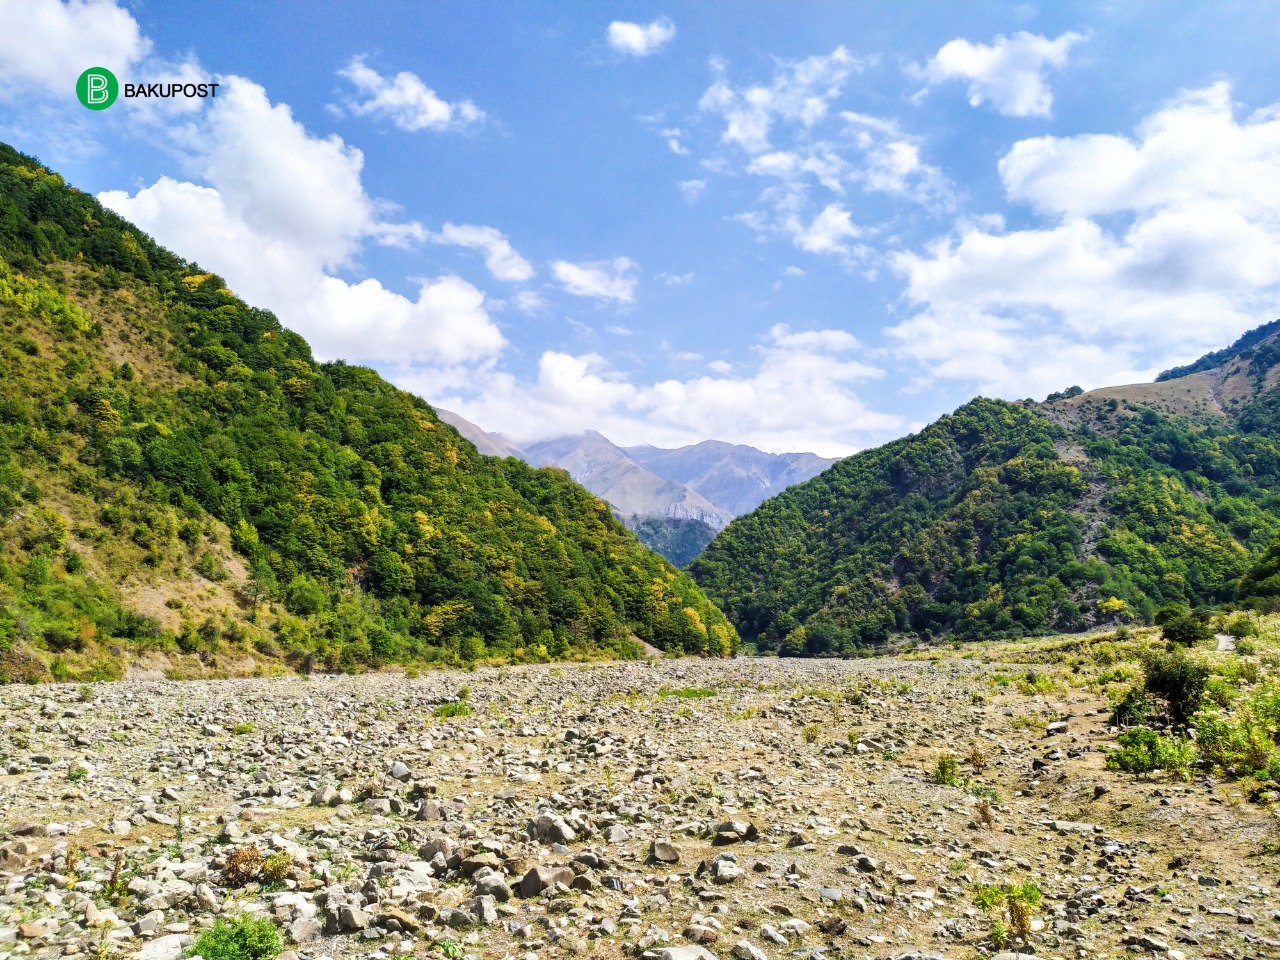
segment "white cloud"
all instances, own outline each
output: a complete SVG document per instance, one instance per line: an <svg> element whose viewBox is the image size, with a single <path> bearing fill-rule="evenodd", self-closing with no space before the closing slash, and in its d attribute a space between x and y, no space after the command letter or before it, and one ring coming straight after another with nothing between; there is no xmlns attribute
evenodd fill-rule
<svg viewBox="0 0 1280 960"><path fill-rule="evenodd" d="M475 362L496 356L506 341L485 310L483 293L457 277L447 276L421 281L415 299L404 297L371 278L351 284L327 272L353 263L363 242L399 243L424 232L415 224L395 224L380 219L381 205L367 196L361 183L362 154L336 138L311 137L285 105L271 105L261 87L241 78L227 78L217 98L186 134L194 153L189 162L208 186L165 178L131 196L122 190L103 193L98 199L173 249L218 273L249 302L275 311L283 323L307 337L320 357L364 361Z"/></svg>
<svg viewBox="0 0 1280 960"><path fill-rule="evenodd" d="M525 282L535 275L532 265L515 251L506 237L497 229L489 226L461 225L446 223L439 234L434 234L431 239L437 243L460 246L484 251L487 270L497 279L508 282Z"/></svg>
<svg viewBox="0 0 1280 960"><path fill-rule="evenodd" d="M862 236L863 230L853 223L849 212L837 203L828 204L807 226L797 226L794 232L796 245L806 251L816 253L849 253L851 248L848 241Z"/></svg>
<svg viewBox="0 0 1280 960"><path fill-rule="evenodd" d="M695 274L691 272L687 272L682 274L674 274L663 272L658 274L655 278L667 286L685 286L693 282L695 278Z"/></svg>
<svg viewBox="0 0 1280 960"><path fill-rule="evenodd" d="M991 44L972 43L963 39L955 39L944 45L925 67L914 72L932 86L953 79L967 80L970 105L977 107L989 101L1001 115L1020 117L1036 116L1049 117L1052 112L1053 95L1045 76L1048 68L1060 68L1065 65L1071 48L1086 38L1080 34L1068 31L1054 40L1020 31L1010 38L999 34Z"/></svg>
<svg viewBox="0 0 1280 960"><path fill-rule="evenodd" d="M1092 386L1138 379L1227 341L1272 316L1280 288L1280 193L1273 188L1280 164L1280 103L1237 122L1226 83L1180 95L1141 123L1134 138L1090 135L1026 140L1014 145L999 164L1009 198L1025 202L1046 218L1041 225L1005 233L1000 219L969 220L921 253L903 253L893 258L917 314L889 331L900 340L900 355L918 360L925 369L921 384L940 378L972 382L987 393L1022 397L1046 384Z"/></svg>
<svg viewBox="0 0 1280 960"><path fill-rule="evenodd" d="M701 179L692 179L679 182L678 186L684 199L687 203L691 203L695 202L700 198L706 187L706 181Z"/></svg>
<svg viewBox="0 0 1280 960"><path fill-rule="evenodd" d="M76 79L87 67L99 66L110 69L123 83L133 66L149 54L151 45L130 13L116 5L115 0L70 0L65 4L57 0L0 0L0 93L7 95L25 86L39 86L74 103Z"/></svg>
<svg viewBox="0 0 1280 960"><path fill-rule="evenodd" d="M939 169L923 162L920 155L922 139L904 132L897 122L854 112L843 112L840 117L847 123L845 134L852 139L863 158L863 164L855 167L851 177L862 184L865 189L909 199L935 211L952 210L955 204L954 187Z"/></svg>
<svg viewBox="0 0 1280 960"><path fill-rule="evenodd" d="M780 62L771 86L756 85L736 90L721 73L701 98L699 105L703 112L721 117L726 124L721 137L724 142L738 147L753 156L767 152L770 148L770 138L775 122L784 121L806 129L811 128L826 116L831 102L842 92L845 81L854 72L864 68L865 62L855 58L842 45L830 54L813 56L799 62Z"/></svg>
<svg viewBox="0 0 1280 960"><path fill-rule="evenodd" d="M577 264L563 260L554 261L551 266L554 275L567 292L577 295L627 303L633 302L637 279L635 275L636 263L627 257L616 257L612 261L604 260Z"/></svg>
<svg viewBox="0 0 1280 960"><path fill-rule="evenodd" d="M775 451L812 451L827 455L843 455L900 431L905 423L899 416L871 411L856 394L855 385L883 374L855 357L863 348L851 334L836 330L793 332L781 324L771 329L764 343L757 347L754 369L735 378L732 365L718 359L707 366L717 375L639 383L615 370L599 354L574 355L548 350L540 359L536 381L523 383L507 373L485 371L481 376L432 372L408 376L428 399L521 442L595 428L621 444L650 443L671 447L713 437Z"/></svg>
<svg viewBox="0 0 1280 960"><path fill-rule="evenodd" d="M661 131L661 135L665 138L669 149L678 156L686 156L691 152L682 144L681 139L684 135L682 130L678 128L666 128Z"/></svg>
<svg viewBox="0 0 1280 960"><path fill-rule="evenodd" d="M669 19L664 17L644 25L623 21L612 21L607 30L607 40L611 47L618 52L638 57L644 57L653 53L674 38L676 31L674 23Z"/></svg>
<svg viewBox="0 0 1280 960"><path fill-rule="evenodd" d="M512 296L511 301L518 311L527 315L533 315L546 309L548 304L544 297L534 291L522 291Z"/></svg>
<svg viewBox="0 0 1280 960"><path fill-rule="evenodd" d="M758 206L735 217L762 235L786 236L802 251L859 259L870 253L867 247L849 242L865 233L855 222L845 199L853 186L867 193L887 194L920 204L933 213L949 211L955 206L955 190L942 172L922 159L922 138L907 133L894 121L854 112L832 110L850 76L872 62L855 58L842 46L829 55L778 63L771 83L737 88L728 81L723 64L712 64L717 76L699 102L702 114L724 120L721 140L727 151L702 161L704 168L724 175L740 171L772 181L761 193Z"/></svg>
<svg viewBox="0 0 1280 960"><path fill-rule="evenodd" d="M478 122L486 116L472 101L466 100L450 103L442 99L415 74L403 71L388 79L366 65L362 57L355 57L338 73L353 84L363 99L348 99L345 108L357 115L387 119L402 130L414 132L426 129L441 130L460 127Z"/></svg>

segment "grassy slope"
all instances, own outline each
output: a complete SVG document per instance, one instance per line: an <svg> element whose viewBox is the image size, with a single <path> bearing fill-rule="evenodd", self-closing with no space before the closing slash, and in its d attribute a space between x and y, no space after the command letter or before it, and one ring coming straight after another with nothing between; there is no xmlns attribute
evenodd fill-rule
<svg viewBox="0 0 1280 960"><path fill-rule="evenodd" d="M1085 628L1119 618L1147 619L1166 602L1217 603L1232 599L1241 576L1280 528L1280 455L1275 414L1280 396L1280 333L1215 367L1156 384L1106 389L1041 405L975 400L914 436L854 456L731 524L690 567L696 578L724 608L747 641L792 654L846 653L885 642L895 635L1016 636Z"/></svg>
<svg viewBox="0 0 1280 960"><path fill-rule="evenodd" d="M228 664L252 655L355 669L395 661L547 658L638 651L637 638L673 652L729 653L737 641L731 627L688 578L642 547L601 502L562 473L481 456L426 404L389 386L369 369L314 362L304 341L235 297L217 278L174 256L31 160L3 147L0 156L0 644L0 670L19 677L57 656L61 674L111 675L131 651L182 650L195 662Z"/></svg>

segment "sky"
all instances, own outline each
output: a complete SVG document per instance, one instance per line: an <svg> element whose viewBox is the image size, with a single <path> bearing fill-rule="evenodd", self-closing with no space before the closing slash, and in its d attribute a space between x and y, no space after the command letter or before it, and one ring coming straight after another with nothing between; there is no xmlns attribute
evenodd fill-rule
<svg viewBox="0 0 1280 960"><path fill-rule="evenodd" d="M365 364L426 399L520 443L594 428L618 443L672 446L712 439L837 457L909 433L979 394L1012 399L1142 380L1224 345L1280 312L1280 3L1264 0L997 3L924 0L782 3L454 0L287 3L120 0L0 0L0 139L40 160L309 339L317 358ZM218 82L213 98L125 99L93 112L76 100L76 78L88 66L104 66L125 82Z"/></svg>

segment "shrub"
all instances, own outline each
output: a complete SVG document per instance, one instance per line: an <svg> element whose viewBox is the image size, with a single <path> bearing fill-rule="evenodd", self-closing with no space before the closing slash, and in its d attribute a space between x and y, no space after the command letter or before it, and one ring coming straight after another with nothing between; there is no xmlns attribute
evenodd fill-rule
<svg viewBox="0 0 1280 960"><path fill-rule="evenodd" d="M1032 911L1040 904L1042 895L1039 886L1032 881L1019 884L982 885L975 892L975 903L986 912L990 913L1003 906L1006 911L1012 932L1025 942L1031 935ZM995 936L995 927L1004 925L998 920L993 925L993 936Z"/></svg>
<svg viewBox="0 0 1280 960"><path fill-rule="evenodd" d="M932 775L934 782L941 785L953 786L957 784L957 778L959 767L959 761L953 754L945 753L937 758Z"/></svg>
<svg viewBox="0 0 1280 960"><path fill-rule="evenodd" d="M1224 625L1224 632L1237 639L1257 636L1257 627L1249 613L1238 612L1228 617Z"/></svg>
<svg viewBox="0 0 1280 960"><path fill-rule="evenodd" d="M227 857L223 869L224 880L228 886L236 887L243 886L260 878L262 874L264 862L263 854L254 846L247 846L234 849ZM201 954L207 960L211 959L205 954Z"/></svg>
<svg viewBox="0 0 1280 960"><path fill-rule="evenodd" d="M206 960L272 960L280 954L283 948L283 940L272 920L265 918L255 918L246 914L228 923L219 917L212 928L201 933L186 955L202 957Z"/></svg>
<svg viewBox="0 0 1280 960"><path fill-rule="evenodd" d="M1119 701L1115 703L1110 719L1112 725L1120 727L1138 726L1146 722L1150 709L1150 702L1144 690L1138 687L1129 687Z"/></svg>
<svg viewBox="0 0 1280 960"><path fill-rule="evenodd" d="M813 744L817 742L820 736L822 729L822 725L815 723L804 726L801 731L802 738L806 744Z"/></svg>
<svg viewBox="0 0 1280 960"><path fill-rule="evenodd" d="M1179 613L1169 617L1161 624L1162 636L1171 644L1183 646L1189 646L1213 636L1212 628L1191 613Z"/></svg>
<svg viewBox="0 0 1280 960"><path fill-rule="evenodd" d="M1182 738L1163 736L1145 728L1139 728L1122 734L1117 738L1118 748L1107 755L1106 765L1108 769L1143 774L1159 771L1169 772L1185 781L1190 779L1190 768L1195 759L1195 748L1189 741Z"/></svg>
<svg viewBox="0 0 1280 960"><path fill-rule="evenodd" d="M1164 701L1170 722L1178 729L1186 729L1192 717L1201 706L1209 674L1208 667L1187 656L1183 651L1176 649L1168 653L1148 655L1143 662L1146 692Z"/></svg>
<svg viewBox="0 0 1280 960"><path fill-rule="evenodd" d="M273 883L279 883L288 878L293 866L292 858L287 853L277 852L266 857L262 866L262 877L267 881Z"/></svg>

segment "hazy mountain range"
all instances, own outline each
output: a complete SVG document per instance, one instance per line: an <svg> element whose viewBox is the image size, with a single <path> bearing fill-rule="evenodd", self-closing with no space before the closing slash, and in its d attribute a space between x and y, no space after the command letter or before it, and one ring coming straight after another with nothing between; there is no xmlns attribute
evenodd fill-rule
<svg viewBox="0 0 1280 960"><path fill-rule="evenodd" d="M438 409L439 416L475 445L480 452L496 456L514 456L536 466L554 466L564 469L578 482L607 501L644 542L679 565L687 564L730 520L748 512L787 487L812 478L837 461L808 453L769 454L752 447L711 440L673 449L644 445L621 448L596 431L544 440L521 447L501 435L489 433L454 412Z"/></svg>

